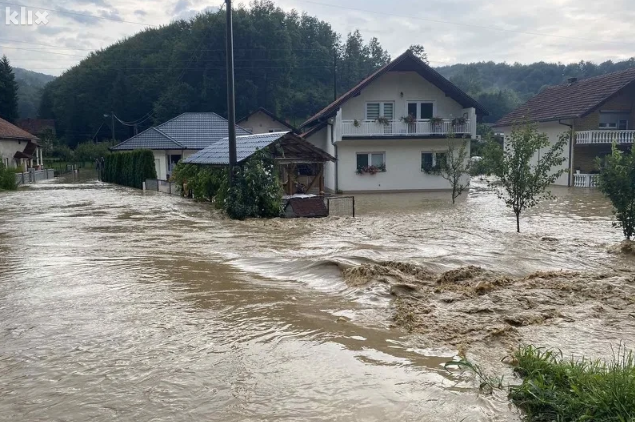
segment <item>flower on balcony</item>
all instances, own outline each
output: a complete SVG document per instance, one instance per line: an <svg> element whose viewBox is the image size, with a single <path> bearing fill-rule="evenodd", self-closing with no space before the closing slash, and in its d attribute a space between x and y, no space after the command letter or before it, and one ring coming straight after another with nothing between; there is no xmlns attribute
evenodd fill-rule
<svg viewBox="0 0 635 422"><path fill-rule="evenodd" d="M391 122L389 119L383 116L379 116L376 120L376 122L385 126L388 126Z"/></svg>
<svg viewBox="0 0 635 422"><path fill-rule="evenodd" d="M354 127L359 128L361 125L362 124L358 121L360 120L354 119L353 124Z"/></svg>
<svg viewBox="0 0 635 422"><path fill-rule="evenodd" d="M458 126L462 126L466 124L467 119L464 117L457 117L452 120L452 126L454 127Z"/></svg>
<svg viewBox="0 0 635 422"><path fill-rule="evenodd" d="M411 114L407 115L409 116L405 116L401 118L401 122L402 121L407 124L412 124L416 123L417 120L415 116Z"/></svg>
<svg viewBox="0 0 635 422"><path fill-rule="evenodd" d="M441 117L432 117L430 120L431 125L436 126L438 126L442 124L444 119Z"/></svg>
<svg viewBox="0 0 635 422"><path fill-rule="evenodd" d="M358 167L357 171L355 172L359 175L362 175L367 174L374 175L381 172L385 172L386 168L385 164L380 165L382 166L374 166L374 165L362 167Z"/></svg>

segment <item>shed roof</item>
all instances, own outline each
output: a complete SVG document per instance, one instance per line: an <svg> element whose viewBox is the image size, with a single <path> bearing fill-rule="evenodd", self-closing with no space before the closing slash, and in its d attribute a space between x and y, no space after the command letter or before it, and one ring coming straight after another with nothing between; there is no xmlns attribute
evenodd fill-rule
<svg viewBox="0 0 635 422"><path fill-rule="evenodd" d="M157 150L176 149L201 150L223 138L228 136L228 121L214 112L207 113L184 113L158 126L149 129L113 147L112 150L152 149ZM246 135L251 133L236 125L237 135Z"/></svg>
<svg viewBox="0 0 635 422"><path fill-rule="evenodd" d="M274 156L279 160L286 160L290 162L319 162L334 161L335 159L325 152L317 148L298 136L290 132L276 132L274 133L261 134L242 136L238 136L236 141L237 145L237 163L243 162L259 150L269 147L276 144L281 146L282 154L274 152ZM223 139L185 159L183 163L190 164L213 165L229 165L229 141L227 137Z"/></svg>
<svg viewBox="0 0 635 422"><path fill-rule="evenodd" d="M416 72L422 77L446 93L446 94L464 107L475 107L478 114L488 115L489 113L475 100L424 62L411 51L407 51L366 78L350 90L301 125L300 128L306 129L306 127L314 124L322 119L330 117L345 103L356 95L373 82L386 73L390 71L397 71L401 72L410 71Z"/></svg>
<svg viewBox="0 0 635 422"><path fill-rule="evenodd" d="M509 126L526 120L534 122L544 122L583 117L594 111L631 84L635 84L635 67L626 70L615 72L570 83L563 84L547 88L513 111L505 116L496 123L494 127Z"/></svg>
<svg viewBox="0 0 635 422"><path fill-rule="evenodd" d="M38 139L36 136L20 128L1 118L0 119L0 139L25 140L33 141L37 141Z"/></svg>

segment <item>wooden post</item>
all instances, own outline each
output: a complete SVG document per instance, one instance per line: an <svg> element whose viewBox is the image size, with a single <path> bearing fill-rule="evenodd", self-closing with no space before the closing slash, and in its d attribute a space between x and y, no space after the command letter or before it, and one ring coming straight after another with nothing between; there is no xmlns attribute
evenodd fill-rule
<svg viewBox="0 0 635 422"><path fill-rule="evenodd" d="M319 166L320 170L319 175L319 194L322 195L324 191L324 163L321 163Z"/></svg>

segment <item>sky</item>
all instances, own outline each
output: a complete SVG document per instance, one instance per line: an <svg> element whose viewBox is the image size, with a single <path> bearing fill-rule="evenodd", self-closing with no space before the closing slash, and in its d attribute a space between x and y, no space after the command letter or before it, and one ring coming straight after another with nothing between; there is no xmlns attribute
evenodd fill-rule
<svg viewBox="0 0 635 422"><path fill-rule="evenodd" d="M393 57L400 54L412 44L423 44L433 66L482 61L533 63L539 61L568 63L583 60L596 62L625 60L635 55L635 0L460 0L273 0L277 5L288 11L295 9L329 22L335 31L344 35L358 28L366 40L376 36ZM166 24L178 19L188 19L205 10L217 10L224 0L0 0L0 55L6 54L14 67L20 67L56 76L77 63L89 53L131 36L147 27ZM32 23L21 24L20 6L26 6L33 16ZM44 18L38 25L37 17ZM241 3L234 0L234 7Z"/></svg>

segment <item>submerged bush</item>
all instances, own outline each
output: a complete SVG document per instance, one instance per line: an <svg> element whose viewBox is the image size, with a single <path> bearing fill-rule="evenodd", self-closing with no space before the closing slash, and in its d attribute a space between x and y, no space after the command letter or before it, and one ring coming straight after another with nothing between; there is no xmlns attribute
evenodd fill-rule
<svg viewBox="0 0 635 422"><path fill-rule="evenodd" d="M4 164L0 163L0 190L17 190L16 175L15 177L16 171L13 169L7 168Z"/></svg>
<svg viewBox="0 0 635 422"><path fill-rule="evenodd" d="M609 198L613 205L617 222L613 226L623 228L624 236L629 240L635 236L635 152L632 148L630 152L621 152L614 143L612 150L612 155L605 157L603 164L598 158L597 163L602 170L599 177L599 186L601 191Z"/></svg>
<svg viewBox="0 0 635 422"><path fill-rule="evenodd" d="M180 161L175 168L172 175L171 180L176 183L184 196L191 197L198 201L213 201L228 174L225 168L202 166L191 164L184 164Z"/></svg>
<svg viewBox="0 0 635 422"><path fill-rule="evenodd" d="M156 179L156 170L154 162L154 156L151 150L137 150L128 152L121 152L109 155L105 157L103 173L103 181L141 189L143 182L147 179Z"/></svg>
<svg viewBox="0 0 635 422"><path fill-rule="evenodd" d="M584 360L564 360L561 353L528 346L519 349L513 356L514 371L524 379L521 385L510 387L510 399L525 412L528 420L534 421L635 421L635 359L632 352L620 348L611 362Z"/></svg>

